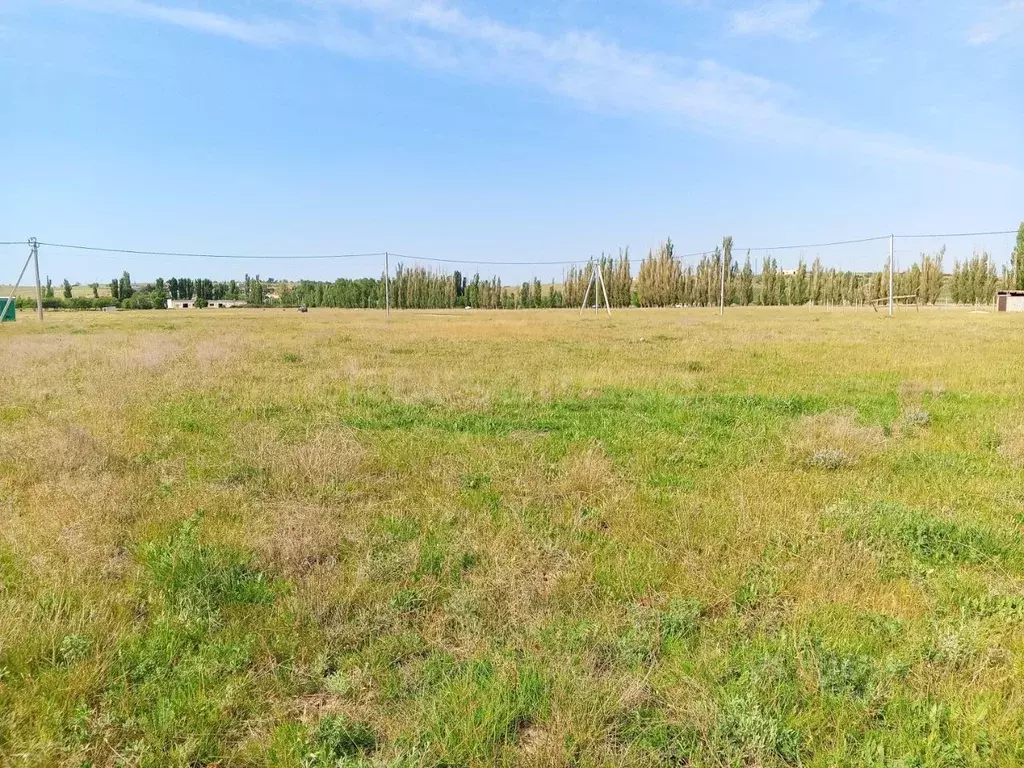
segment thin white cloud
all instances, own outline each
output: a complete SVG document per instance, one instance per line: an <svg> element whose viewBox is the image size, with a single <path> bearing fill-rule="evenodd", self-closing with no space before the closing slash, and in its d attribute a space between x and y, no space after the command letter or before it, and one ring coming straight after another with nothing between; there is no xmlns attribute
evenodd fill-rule
<svg viewBox="0 0 1024 768"><path fill-rule="evenodd" d="M794 94L782 85L706 60L700 61L627 49L586 32L546 35L484 17L471 16L442 0L305 0L302 8L315 14L304 21L262 19L256 21L153 4L144 0L73 0L94 9L148 19L261 46L300 45L315 46L351 56L396 59L481 80L527 84L593 109L654 116L718 134L727 133L744 140L837 151L975 173L1017 174L1012 168L918 146L909 139L837 126L792 109Z"/></svg>
<svg viewBox="0 0 1024 768"><path fill-rule="evenodd" d="M299 42L302 36L298 28L293 23L278 19L249 21L226 15L212 12L159 5L139 0L70 0L69 4L101 11L161 22L196 31L230 38L245 43L266 46L275 46Z"/></svg>
<svg viewBox="0 0 1024 768"><path fill-rule="evenodd" d="M1024 0L1012 0L989 10L986 18L972 25L967 31L967 42L971 45L977 46L990 44L1008 38L1017 38L1024 29Z"/></svg>
<svg viewBox="0 0 1024 768"><path fill-rule="evenodd" d="M817 35L817 31L812 25L813 18L822 5L822 0L773 0L754 7L734 12L730 19L730 30L734 35L757 36L772 36L794 41L803 41L811 39Z"/></svg>
<svg viewBox="0 0 1024 768"><path fill-rule="evenodd" d="M1002 31L993 24L981 22L974 25L969 29L967 37L967 42L972 45L984 45L998 40L1002 35Z"/></svg>

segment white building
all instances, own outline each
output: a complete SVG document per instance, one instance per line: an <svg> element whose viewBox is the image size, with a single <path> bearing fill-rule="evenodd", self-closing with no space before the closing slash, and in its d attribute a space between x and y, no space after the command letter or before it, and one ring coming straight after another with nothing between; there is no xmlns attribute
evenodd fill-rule
<svg viewBox="0 0 1024 768"><path fill-rule="evenodd" d="M1024 312L1024 291L1018 290L1004 290L997 293L997 311L1004 312Z"/></svg>
<svg viewBox="0 0 1024 768"><path fill-rule="evenodd" d="M221 299L217 300L211 299L207 301L207 308L227 308L243 306L247 303L243 300ZM192 299L167 299L167 309L185 309L196 308L196 300Z"/></svg>

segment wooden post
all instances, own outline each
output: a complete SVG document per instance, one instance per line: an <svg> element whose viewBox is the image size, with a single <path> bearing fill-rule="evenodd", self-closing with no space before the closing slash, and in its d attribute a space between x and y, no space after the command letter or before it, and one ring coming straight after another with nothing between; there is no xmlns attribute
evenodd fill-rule
<svg viewBox="0 0 1024 768"><path fill-rule="evenodd" d="M597 274L600 281L601 288L603 293L607 312L609 316L611 316L610 305L606 288L605 283L603 279L603 275L600 270L599 266ZM595 289L595 296L596 294L596 287Z"/></svg>
<svg viewBox="0 0 1024 768"><path fill-rule="evenodd" d="M592 272L586 288L584 297L581 306L580 315L582 318L583 313L587 306L587 302L591 286L594 282L594 276L593 272ZM596 294L596 288L595 290L595 296Z"/></svg>
<svg viewBox="0 0 1024 768"><path fill-rule="evenodd" d="M894 317L894 237L891 233L889 240L889 317Z"/></svg>
<svg viewBox="0 0 1024 768"><path fill-rule="evenodd" d="M42 300L42 291L41 287L38 254L38 240L34 237L29 240L31 247L31 255L34 261L35 273L37 314L41 323L44 319Z"/></svg>
<svg viewBox="0 0 1024 768"><path fill-rule="evenodd" d="M389 253L385 251L385 287L386 309L386 317L390 318L390 301L389 284L390 280L389 259Z"/></svg>

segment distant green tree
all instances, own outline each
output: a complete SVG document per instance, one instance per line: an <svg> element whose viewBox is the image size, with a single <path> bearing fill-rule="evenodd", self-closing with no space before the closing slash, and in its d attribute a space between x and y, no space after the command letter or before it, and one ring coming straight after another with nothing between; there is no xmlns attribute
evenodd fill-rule
<svg viewBox="0 0 1024 768"><path fill-rule="evenodd" d="M749 250L740 276L739 287L739 303L744 306L754 304L753 275Z"/></svg>
<svg viewBox="0 0 1024 768"><path fill-rule="evenodd" d="M44 296L47 298L54 298L54 292L51 279L47 275Z"/></svg>
<svg viewBox="0 0 1024 768"><path fill-rule="evenodd" d="M809 301L815 305L822 304L825 299L825 273L821 262L820 257L816 257L812 265L810 276L809 292L807 297Z"/></svg>
<svg viewBox="0 0 1024 768"><path fill-rule="evenodd" d="M134 291L129 273L125 270L118 282L118 291L117 296L119 300L124 301L128 299L133 295Z"/></svg>
<svg viewBox="0 0 1024 768"><path fill-rule="evenodd" d="M263 305L265 296L265 288L263 283L258 275L251 279L246 275L246 300L249 304L256 305ZM396 284L401 284L404 278L400 272L396 274ZM396 285L396 295L400 295L401 291L398 285ZM410 290L416 288L412 284L405 287ZM396 306L401 306L403 305L396 302ZM409 304L404 305L409 307Z"/></svg>
<svg viewBox="0 0 1024 768"><path fill-rule="evenodd" d="M802 305L808 302L809 298L809 285L807 268L803 258L800 258L796 271L793 275L792 284L792 290L790 294L790 303L794 305Z"/></svg>
<svg viewBox="0 0 1024 768"><path fill-rule="evenodd" d="M719 289L724 298L725 304L731 304L733 298L730 290L732 282L732 275L734 267L732 255L733 239L731 236L725 236L723 240L721 258L722 260L719 264L720 271L719 280Z"/></svg>
<svg viewBox="0 0 1024 768"><path fill-rule="evenodd" d="M71 299L73 295L72 287L68 279L65 278L63 281L63 297L66 299Z"/></svg>
<svg viewBox="0 0 1024 768"><path fill-rule="evenodd" d="M91 289L93 298L99 298L98 288L99 290L99 284L95 282L88 284Z"/></svg>
<svg viewBox="0 0 1024 768"><path fill-rule="evenodd" d="M1024 222L1022 222L1017 233L1016 245L1012 255L1011 260L1013 279L1013 287L1018 290L1024 290Z"/></svg>
<svg viewBox="0 0 1024 768"><path fill-rule="evenodd" d="M925 304L935 304L942 290L944 281L943 268L943 260L945 253L945 246L935 254L923 254L922 260L919 295Z"/></svg>

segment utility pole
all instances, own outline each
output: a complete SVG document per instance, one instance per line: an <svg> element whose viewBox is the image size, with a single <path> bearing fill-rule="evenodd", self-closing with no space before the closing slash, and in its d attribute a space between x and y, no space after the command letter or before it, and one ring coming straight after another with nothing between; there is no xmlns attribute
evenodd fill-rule
<svg viewBox="0 0 1024 768"><path fill-rule="evenodd" d="M607 292L600 267L591 260L590 264L592 268L581 306L580 315L582 317L585 309L587 309L590 290L592 286L595 294L595 313L599 315L600 305L600 295L599 290L604 293L606 309L609 316L611 316L610 305Z"/></svg>
<svg viewBox="0 0 1024 768"><path fill-rule="evenodd" d="M28 240L31 246L31 254L34 261L34 265L36 289L36 300L38 317L41 323L44 319L42 300L42 291L41 287L38 254L38 243L37 238L33 237Z"/></svg>
<svg viewBox="0 0 1024 768"><path fill-rule="evenodd" d="M890 234L889 243L890 246L889 251L889 317L894 317L894 235Z"/></svg>
<svg viewBox="0 0 1024 768"><path fill-rule="evenodd" d="M720 293L720 315L724 315L724 295L725 287L726 255L725 251L723 250L721 261L722 261L721 268Z"/></svg>
<svg viewBox="0 0 1024 768"><path fill-rule="evenodd" d="M386 317L390 318L390 302L389 283L390 279L389 260L389 253L385 251L385 287L386 309Z"/></svg>
<svg viewBox="0 0 1024 768"><path fill-rule="evenodd" d="M603 278L603 274L599 265L597 271L597 276L600 281L601 289L604 296L605 305L609 316L611 316L610 305L604 279ZM595 288L595 297L597 293L596 285Z"/></svg>

